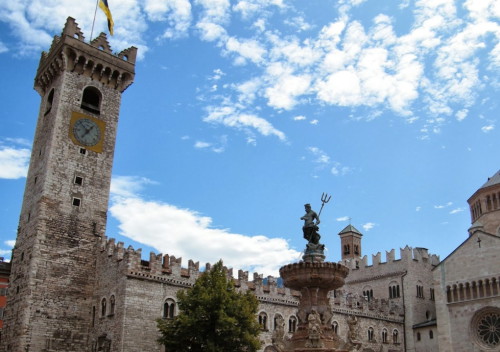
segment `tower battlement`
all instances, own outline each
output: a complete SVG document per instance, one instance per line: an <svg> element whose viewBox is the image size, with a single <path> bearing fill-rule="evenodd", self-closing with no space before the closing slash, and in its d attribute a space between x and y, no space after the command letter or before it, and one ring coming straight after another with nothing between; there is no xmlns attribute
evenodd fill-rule
<svg viewBox="0 0 500 352"><path fill-rule="evenodd" d="M367 254L358 260L352 259L345 259L340 262L351 269L367 269L381 265L390 265L394 263L408 263L412 262L417 263L429 263L433 266L437 265L440 260L438 255L430 254L426 248L416 247L414 248L407 246L403 248L400 248L400 257L398 260L395 255L395 249L392 249L386 252L385 256L386 260L382 262L380 251L372 255L371 265L369 264Z"/></svg>
<svg viewBox="0 0 500 352"><path fill-rule="evenodd" d="M114 55L105 33L101 34L89 43L84 42L85 38L74 18L69 17L60 36L54 36L49 52L42 52L35 80L35 89L43 96L54 79L62 71L68 71L75 72L80 75L84 75L107 86L122 92L133 82L135 74L134 70L137 54L137 48L133 46Z"/></svg>

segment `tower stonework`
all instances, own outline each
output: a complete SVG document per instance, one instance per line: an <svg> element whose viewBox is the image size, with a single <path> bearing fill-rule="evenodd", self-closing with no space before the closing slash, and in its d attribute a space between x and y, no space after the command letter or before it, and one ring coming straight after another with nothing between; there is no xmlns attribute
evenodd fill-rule
<svg viewBox="0 0 500 352"><path fill-rule="evenodd" d="M12 257L12 268L2 343L5 351L88 351L93 312L91 298L95 289L96 260L105 230L112 166L121 95L133 81L137 48L131 47L114 56L104 33L89 43L84 42L84 36L73 18L68 18L61 36L55 36L49 51L42 54L36 76L34 87L42 97L19 223L17 238Z"/></svg>

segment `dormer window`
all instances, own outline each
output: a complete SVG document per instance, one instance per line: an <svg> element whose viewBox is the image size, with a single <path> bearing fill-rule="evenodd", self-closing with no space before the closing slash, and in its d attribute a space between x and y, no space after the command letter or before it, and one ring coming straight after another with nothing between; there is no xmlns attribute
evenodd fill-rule
<svg viewBox="0 0 500 352"><path fill-rule="evenodd" d="M98 115L100 114L101 96L102 96L100 92L97 88L93 87L87 87L83 92L81 107L83 109L90 112Z"/></svg>

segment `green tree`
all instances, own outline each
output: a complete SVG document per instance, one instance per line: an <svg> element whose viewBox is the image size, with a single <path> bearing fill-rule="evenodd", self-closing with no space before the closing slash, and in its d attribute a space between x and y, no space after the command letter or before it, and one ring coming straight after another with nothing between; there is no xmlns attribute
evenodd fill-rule
<svg viewBox="0 0 500 352"><path fill-rule="evenodd" d="M192 288L178 292L177 296L180 312L174 319L157 319L157 325L161 333L158 342L166 347L169 352L197 351L210 352L235 352L240 351L251 352L260 349L260 342L258 338L260 329L256 317L258 302L255 296L249 292L241 293L236 290L232 280L227 277L221 260L210 269L200 275Z"/></svg>

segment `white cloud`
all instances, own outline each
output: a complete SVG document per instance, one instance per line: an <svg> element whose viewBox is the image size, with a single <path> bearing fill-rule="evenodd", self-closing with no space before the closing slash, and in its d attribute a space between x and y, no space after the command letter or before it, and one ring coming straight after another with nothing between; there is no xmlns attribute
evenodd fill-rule
<svg viewBox="0 0 500 352"><path fill-rule="evenodd" d="M192 20L191 7L189 0L146 0L144 4L144 10L151 21L167 21L168 26L163 35L164 38L178 38L187 35Z"/></svg>
<svg viewBox="0 0 500 352"><path fill-rule="evenodd" d="M491 132L495 128L494 124L490 124L488 125L484 126L480 129L485 133Z"/></svg>
<svg viewBox="0 0 500 352"><path fill-rule="evenodd" d="M308 147L307 149L313 156L314 157L313 162L319 164L326 164L330 163L330 157L322 150L316 147Z"/></svg>
<svg viewBox="0 0 500 352"><path fill-rule="evenodd" d="M239 103L251 104L255 100L257 92L258 92L262 84L261 79L252 79L239 84L235 88L239 94L238 99Z"/></svg>
<svg viewBox="0 0 500 352"><path fill-rule="evenodd" d="M276 82L273 86L266 89L265 93L268 98L268 105L275 108L289 110L293 108L298 102L296 98L304 93L308 90L311 78L307 75L297 76L289 76L283 77Z"/></svg>
<svg viewBox="0 0 500 352"><path fill-rule="evenodd" d="M203 14L202 17L204 22L225 23L229 20L230 14L230 4L229 0L195 0L194 3L201 6L203 10Z"/></svg>
<svg viewBox="0 0 500 352"><path fill-rule="evenodd" d="M196 27L199 31L201 39L207 41L214 41L223 38L225 38L227 35L226 31L221 25L209 22L200 22L198 23L197 23Z"/></svg>
<svg viewBox="0 0 500 352"><path fill-rule="evenodd" d="M278 269L287 263L296 261L301 253L290 248L286 240L279 238L271 238L264 236L250 236L234 233L229 230L212 228L212 218L188 209L182 209L172 205L156 201L146 201L131 192L126 198L121 191L118 196L112 197L113 203L110 208L111 215L118 220L121 234L136 241L150 246L165 254L173 254L178 257L188 258L197 261L214 263L223 257L225 265L239 269L254 271L268 275L278 275ZM135 177L126 177L127 180L139 180L139 185L130 188L140 189L144 184L140 181L145 178Z"/></svg>
<svg viewBox="0 0 500 352"><path fill-rule="evenodd" d="M297 121L306 120L306 117L302 115L298 115L298 116L293 117L293 120Z"/></svg>
<svg viewBox="0 0 500 352"><path fill-rule="evenodd" d="M350 220L350 217L346 216L342 216L344 217L340 217L335 220L341 222Z"/></svg>
<svg viewBox="0 0 500 352"><path fill-rule="evenodd" d="M434 208L437 209L442 209L450 206L454 204L451 202L449 202L443 205L434 205Z"/></svg>
<svg viewBox="0 0 500 352"><path fill-rule="evenodd" d="M90 39L93 16L88 15L94 13L95 3L89 2L81 2L76 6L73 0L52 1L40 0L20 1L14 2L4 1L0 2L0 21L7 23L13 34L19 38L11 49L11 51L21 55L39 55L40 50L48 50L55 34L59 36L69 14L75 19L85 35L87 40ZM139 48L139 58L143 57L147 50L142 36L147 29L147 23L141 10L138 0L117 1L110 5L115 25L114 29L115 35L107 37L115 51L120 51L133 45ZM93 36L97 36L101 32L107 32L107 20L103 13L98 11L96 18Z"/></svg>
<svg viewBox="0 0 500 352"><path fill-rule="evenodd" d="M7 179L16 179L26 177L29 165L30 155L31 153L30 149L13 147L9 146L4 146L0 145L0 178Z"/></svg>
<svg viewBox="0 0 500 352"><path fill-rule="evenodd" d="M209 149L214 152L217 153L221 153L225 151L225 149L227 142L227 136L223 135L220 139L218 144L216 145L213 143L211 143L203 141L199 141L195 142L194 147L198 149Z"/></svg>
<svg viewBox="0 0 500 352"><path fill-rule="evenodd" d="M4 243L5 244L10 247L13 248L15 246L15 242L17 241L14 240L8 240L4 241Z"/></svg>
<svg viewBox="0 0 500 352"><path fill-rule="evenodd" d="M331 170L330 170L333 175L337 176L342 175L342 176L347 174L351 172L351 168L346 166L342 166L340 163L336 162L334 162L332 167Z"/></svg>
<svg viewBox="0 0 500 352"><path fill-rule="evenodd" d="M202 149L210 147L213 144L201 141L197 141L194 146L194 147L198 149Z"/></svg>
<svg viewBox="0 0 500 352"><path fill-rule="evenodd" d="M418 212L421 210L421 206L417 206L415 210Z"/></svg>
<svg viewBox="0 0 500 352"><path fill-rule="evenodd" d="M229 106L223 106L219 107L208 107L208 115L203 119L205 122L221 124L230 127L243 130L248 130L246 129L255 130L265 136L273 135L284 141L286 138L284 133L275 128L266 120L253 114L245 113L238 111L235 107Z"/></svg>
<svg viewBox="0 0 500 352"><path fill-rule="evenodd" d="M241 13L242 17L246 19L256 15L263 16L267 10L267 8L273 6L280 7L284 6L283 0L239 0L233 7L233 11Z"/></svg>
<svg viewBox="0 0 500 352"><path fill-rule="evenodd" d="M132 197L136 196L143 190L146 185L156 184L156 182L144 177L132 176L113 176L111 182L110 193L115 197Z"/></svg>
<svg viewBox="0 0 500 352"><path fill-rule="evenodd" d="M459 213L465 211L465 208L457 208L452 210L451 209L450 214L454 214Z"/></svg>
<svg viewBox="0 0 500 352"><path fill-rule="evenodd" d="M376 226L376 224L371 222L369 222L362 225L362 226L365 231L369 231L370 230L375 226Z"/></svg>
<svg viewBox="0 0 500 352"><path fill-rule="evenodd" d="M301 31L306 31L314 27L310 24L306 22L304 18L300 16L296 16L298 17L289 18L285 19L284 23L295 28L300 32Z"/></svg>
<svg viewBox="0 0 500 352"><path fill-rule="evenodd" d="M251 39L240 39L233 37L229 37L226 42L225 47L228 53L237 53L242 63L246 63L246 60L249 60L257 64L262 62L266 53L265 48L260 45L260 43L255 40Z"/></svg>
<svg viewBox="0 0 500 352"><path fill-rule="evenodd" d="M467 117L468 113L468 109L463 109L456 112L456 117L458 121L462 121Z"/></svg>
<svg viewBox="0 0 500 352"><path fill-rule="evenodd" d="M319 120L315 119L313 120L312 121L311 119L310 124L315 125L317 125L319 122Z"/></svg>
<svg viewBox="0 0 500 352"><path fill-rule="evenodd" d="M0 42L0 54L9 51L8 47L1 41Z"/></svg>

